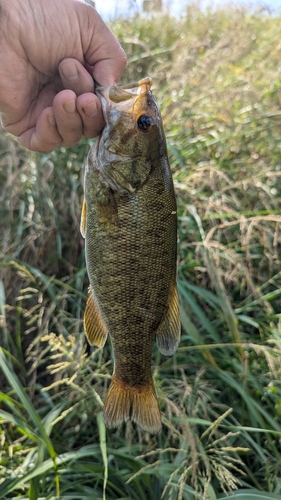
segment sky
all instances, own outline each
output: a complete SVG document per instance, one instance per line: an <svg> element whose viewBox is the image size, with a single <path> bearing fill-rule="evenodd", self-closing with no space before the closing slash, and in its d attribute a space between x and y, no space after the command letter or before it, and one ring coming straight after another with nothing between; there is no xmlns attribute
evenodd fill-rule
<svg viewBox="0 0 281 500"><path fill-rule="evenodd" d="M95 5L97 10L105 21L115 18L120 15L124 15L140 13L142 9L142 0L95 0ZM268 7L272 12L281 12L281 0L253 0L245 1L241 0L237 1L233 0L231 3L238 4ZM162 0L164 7L177 16L179 16L183 8L188 2L188 0ZM226 0L217 0L213 1L205 0L199 0L201 5L216 5L214 4L222 5L225 3L230 3Z"/></svg>

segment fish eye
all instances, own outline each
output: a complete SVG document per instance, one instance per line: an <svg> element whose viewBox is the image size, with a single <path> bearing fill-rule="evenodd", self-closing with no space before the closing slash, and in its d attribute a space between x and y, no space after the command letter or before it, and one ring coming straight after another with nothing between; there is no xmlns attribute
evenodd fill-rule
<svg viewBox="0 0 281 500"><path fill-rule="evenodd" d="M144 114L140 116L137 121L138 128L142 131L146 132L150 127L153 123L153 119L148 115Z"/></svg>

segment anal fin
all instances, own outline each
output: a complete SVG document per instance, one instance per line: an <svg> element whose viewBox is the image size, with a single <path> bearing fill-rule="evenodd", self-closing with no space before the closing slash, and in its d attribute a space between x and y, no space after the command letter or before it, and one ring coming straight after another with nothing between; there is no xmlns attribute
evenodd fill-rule
<svg viewBox="0 0 281 500"><path fill-rule="evenodd" d="M130 419L136 423L140 428L153 434L159 433L162 428L161 417L158 403L152 378L150 383L142 387L133 387L123 383L114 374L105 401L103 412L105 423L108 427L116 427Z"/></svg>
<svg viewBox="0 0 281 500"><path fill-rule="evenodd" d="M169 295L168 304L168 308L156 332L156 339L159 350L163 355L168 356L172 356L176 351L180 341L180 333L181 329L180 325L179 302L176 281L174 281L171 286Z"/></svg>
<svg viewBox="0 0 281 500"><path fill-rule="evenodd" d="M91 288L89 288L90 294L88 298L84 315L84 327L87 338L90 345L94 345L102 348L105 343L107 336L107 328L101 316L96 304L92 293Z"/></svg>

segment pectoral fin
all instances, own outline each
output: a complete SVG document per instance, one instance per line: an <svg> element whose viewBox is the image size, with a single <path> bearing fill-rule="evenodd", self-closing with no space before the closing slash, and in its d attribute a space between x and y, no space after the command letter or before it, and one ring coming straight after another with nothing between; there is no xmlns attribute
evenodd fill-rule
<svg viewBox="0 0 281 500"><path fill-rule="evenodd" d="M86 230L86 204L85 199L84 197L82 208L81 216L80 231L83 237L85 238Z"/></svg>
<svg viewBox="0 0 281 500"><path fill-rule="evenodd" d="M90 287L90 294L87 301L84 317L84 326L86 335L89 343L96 346L101 347L104 345L107 337L107 328L104 322L96 305L92 292Z"/></svg>
<svg viewBox="0 0 281 500"><path fill-rule="evenodd" d="M161 322L156 332L156 337L157 343L159 350L163 355L168 356L172 356L177 349L178 345L180 341L180 325L179 304L178 293L176 285L176 282L174 282L171 287L168 302L168 309Z"/></svg>

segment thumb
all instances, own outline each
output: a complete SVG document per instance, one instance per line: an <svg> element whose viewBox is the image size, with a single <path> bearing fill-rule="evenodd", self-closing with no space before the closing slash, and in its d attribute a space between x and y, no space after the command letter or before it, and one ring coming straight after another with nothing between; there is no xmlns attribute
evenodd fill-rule
<svg viewBox="0 0 281 500"><path fill-rule="evenodd" d="M95 81L104 86L110 85L117 83L126 65L126 57L125 53L117 39L105 24L95 9L87 3L77 2L76 5L77 13L80 25L80 32L84 58L87 63L93 67L92 74Z"/></svg>
<svg viewBox="0 0 281 500"><path fill-rule="evenodd" d="M86 93L90 92L94 92L94 82L92 77L89 72L78 60L71 58L65 58L60 62L59 67L59 72L64 88L72 90L76 93L77 96Z"/></svg>

